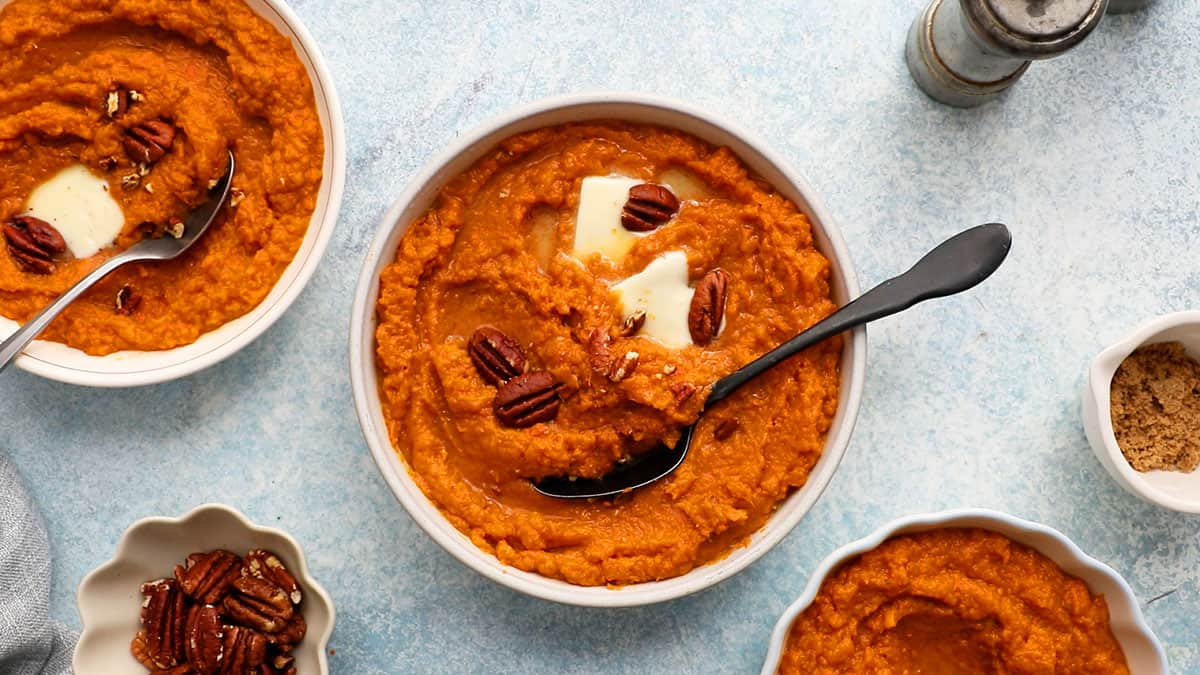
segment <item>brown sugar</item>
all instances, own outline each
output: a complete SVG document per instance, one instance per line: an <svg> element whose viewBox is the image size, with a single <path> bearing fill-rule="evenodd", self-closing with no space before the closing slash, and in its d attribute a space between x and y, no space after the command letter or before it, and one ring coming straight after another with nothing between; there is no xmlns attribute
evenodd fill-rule
<svg viewBox="0 0 1200 675"><path fill-rule="evenodd" d="M1176 341L1141 347L1124 360L1116 372L1111 385L1111 417L1116 439L1127 461L1137 471L1165 470L1191 472L1200 464L1200 364L1186 353L1184 346Z"/></svg>

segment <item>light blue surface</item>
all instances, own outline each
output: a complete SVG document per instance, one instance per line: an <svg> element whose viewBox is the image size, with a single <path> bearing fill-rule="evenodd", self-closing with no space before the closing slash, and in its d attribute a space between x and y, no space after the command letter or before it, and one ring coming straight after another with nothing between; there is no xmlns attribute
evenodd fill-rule
<svg viewBox="0 0 1200 675"><path fill-rule="evenodd" d="M1005 102L971 112L944 108L915 91L902 60L903 40L920 0L569 3L550 0L516 3L295 0L293 5L322 45L344 100L351 172L341 221L323 264L293 309L262 339L225 363L186 380L142 390L100 391L55 384L13 370L0 378L0 447L11 452L46 516L55 552L54 615L78 624L73 592L82 576L109 557L123 529L140 516L177 515L206 500L223 501L297 536L340 611L331 662L334 673L451 672L756 672L772 625L826 554L899 515L958 506L992 507L1059 528L1130 581L1146 607L1147 618L1168 649L1174 672L1200 674L1200 519L1159 510L1121 492L1095 460L1080 429L1079 396L1085 366L1098 351L1152 314L1200 307L1200 72L1200 2L1159 0L1142 14L1108 19L1086 43L1063 58L1034 66ZM462 131L510 106L552 94L595 88L634 89L676 96L722 113L770 140L806 174L842 227L865 287L890 276L951 232L988 220L1008 221L1016 235L1013 255L996 277L969 295L931 303L871 328L867 390L858 429L840 470L813 511L775 550L735 579L700 595L658 607L615 611L575 609L528 599L483 580L441 551L403 512L374 469L353 414L347 371L347 321L360 260L382 214L419 166Z"/></svg>

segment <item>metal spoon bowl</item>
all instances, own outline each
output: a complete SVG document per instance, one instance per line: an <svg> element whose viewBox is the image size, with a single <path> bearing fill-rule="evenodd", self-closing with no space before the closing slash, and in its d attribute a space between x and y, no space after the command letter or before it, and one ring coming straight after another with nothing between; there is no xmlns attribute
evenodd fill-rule
<svg viewBox="0 0 1200 675"><path fill-rule="evenodd" d="M27 322L0 345L0 372L10 365L24 348L31 342L71 303L91 287L119 267L133 262L170 260L183 254L207 231L228 199L235 170L235 157L229 151L227 172L210 191L208 201L184 217L184 233L178 238L171 236L144 240L105 261L69 289L37 315Z"/></svg>
<svg viewBox="0 0 1200 675"><path fill-rule="evenodd" d="M792 339L714 384L704 406L704 412L748 382L796 353L833 336L875 320L901 312L924 300L952 295L968 290L988 278L1005 260L1011 247L1011 234L1004 224L992 223L969 229L947 240L928 253L907 272L882 283ZM599 478L553 477L532 481L533 488L546 496L568 499L580 499L612 496L648 485L671 474L686 458L695 430L695 423L682 430L680 437L673 448L662 446L621 464L607 475Z"/></svg>

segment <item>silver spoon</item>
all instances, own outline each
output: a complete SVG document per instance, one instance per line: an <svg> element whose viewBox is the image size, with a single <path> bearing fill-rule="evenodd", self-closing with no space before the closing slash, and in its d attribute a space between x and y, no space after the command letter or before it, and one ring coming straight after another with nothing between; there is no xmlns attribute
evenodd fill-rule
<svg viewBox="0 0 1200 675"><path fill-rule="evenodd" d="M132 262L169 260L177 257L189 249L212 224L229 196L235 165L233 153L229 152L229 163L227 172L210 191L208 201L185 217L183 235L177 239L172 236L144 240L105 261L64 293L41 312L26 323L0 345L0 371L4 370L30 342L34 340L67 306L92 286L119 267Z"/></svg>
<svg viewBox="0 0 1200 675"><path fill-rule="evenodd" d="M749 381L793 355L821 341L874 320L898 313L922 301L963 292L977 285L990 276L1006 258L1011 247L1011 236L1005 224L993 223L969 229L940 244L904 274L884 282L787 342L714 384L704 407L705 412ZM682 463L688 452L696 423L682 430L680 437L673 448L657 448L621 464L605 476L593 480L566 476L545 478L531 482L536 491L551 497L574 499L607 497L645 486L669 475Z"/></svg>

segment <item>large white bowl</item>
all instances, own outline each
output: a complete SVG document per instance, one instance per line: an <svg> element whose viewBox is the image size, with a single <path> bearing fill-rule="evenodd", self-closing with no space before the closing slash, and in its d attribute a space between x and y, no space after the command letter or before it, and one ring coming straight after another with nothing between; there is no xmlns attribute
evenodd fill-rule
<svg viewBox="0 0 1200 675"><path fill-rule="evenodd" d="M302 291L319 264L337 221L345 184L345 137L341 106L331 75L315 42L299 19L283 0L246 0L248 5L290 39L311 80L324 137L325 152L322 181L310 226L294 258L265 299L252 311L202 336L194 343L173 349L153 352L125 351L99 357L50 341L34 341L15 361L16 365L29 372L66 383L98 387L128 387L154 384L179 378L216 364L248 345L278 320ZM18 324L0 316L0 341L15 332ZM12 0L0 0L1 8Z"/></svg>
<svg viewBox="0 0 1200 675"><path fill-rule="evenodd" d="M294 651L298 672L328 674L326 648L335 624L335 610L330 596L310 575L301 547L293 538L280 530L257 526L235 509L219 504L205 504L179 518L147 518L134 523L123 535L112 559L86 576L78 588L77 599L83 630L74 653L73 664L75 675L144 675L146 670L131 654L130 643L140 629L140 612L143 599L139 589L144 582L171 577L175 566L181 564L192 553L223 549L242 555L253 549L264 549L276 554L300 584L303 595L301 607L307 626L307 634Z"/></svg>
<svg viewBox="0 0 1200 675"><path fill-rule="evenodd" d="M416 484L389 439L379 396L375 355L376 308L380 270L394 260L398 245L409 224L428 209L439 188L509 136L541 127L582 120L614 119L665 126L684 131L715 144L730 147L752 170L793 201L812 219L817 246L832 261L832 288L835 301L841 305L858 296L859 289L848 252L835 225L806 181L764 143L735 125L685 103L650 95L622 93L594 93L562 96L525 105L489 121L458 138L450 147L431 160L411 181L392 209L385 215L366 258L355 295L350 336L350 368L357 413L378 468L401 504L428 534L458 560L488 578L528 595L567 604L608 607L641 605L673 599L707 588L741 571L781 540L813 505L833 475L847 447L860 405L866 366L866 333L858 328L846 341L841 363L840 402L821 457L804 486L788 498L749 543L723 559L676 578L618 588L577 586L506 566L480 549L445 519Z"/></svg>
<svg viewBox="0 0 1200 675"><path fill-rule="evenodd" d="M801 596L790 605L775 625L761 675L773 675L778 669L793 620L810 605L828 576L850 560L877 547L886 540L895 536L946 528L981 528L1002 534L1045 555L1067 573L1084 581L1092 592L1102 594L1108 605L1112 632L1123 650L1131 672L1140 675L1167 675L1167 662L1163 648L1144 620L1137 599L1124 579L1108 566L1087 555L1063 534L1051 528L999 512L981 509L962 509L929 514L908 516L888 523L870 535L837 549L818 565Z"/></svg>
<svg viewBox="0 0 1200 675"><path fill-rule="evenodd" d="M1191 356L1200 360L1200 311L1188 311L1157 317L1142 324L1124 338L1099 354L1091 364L1083 396L1082 411L1085 433L1096 456L1115 481L1130 493L1156 505L1185 513L1200 513L1200 469L1189 473L1169 471L1137 472L1126 460L1115 437L1111 415L1111 383L1117 369L1132 352L1143 345L1176 341L1183 343Z"/></svg>

